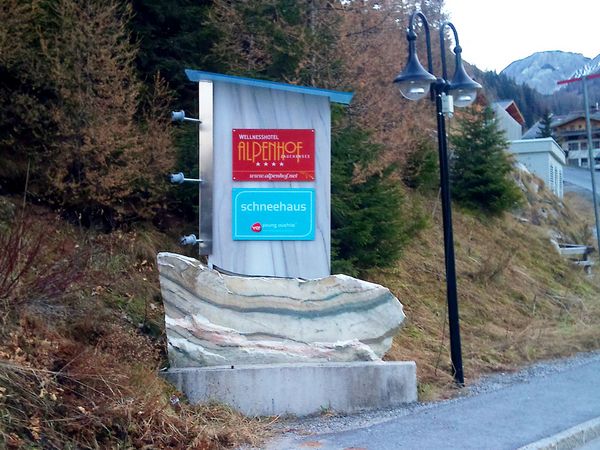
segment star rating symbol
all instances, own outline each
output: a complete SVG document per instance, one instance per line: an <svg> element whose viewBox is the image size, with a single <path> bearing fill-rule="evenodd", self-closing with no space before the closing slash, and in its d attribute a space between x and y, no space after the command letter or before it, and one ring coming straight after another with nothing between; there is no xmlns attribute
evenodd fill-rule
<svg viewBox="0 0 600 450"><path fill-rule="evenodd" d="M283 161L282 163L281 161L279 165L283 167L284 165Z"/></svg>
<svg viewBox="0 0 600 450"><path fill-rule="evenodd" d="M260 162L257 162L256 165L258 167L261 165Z"/></svg>
<svg viewBox="0 0 600 450"><path fill-rule="evenodd" d="M268 162L264 162L263 166L264 164L264 166L268 166Z"/></svg>
<svg viewBox="0 0 600 450"><path fill-rule="evenodd" d="M276 163L274 162L272 162L272 166L275 167L276 165Z"/></svg>

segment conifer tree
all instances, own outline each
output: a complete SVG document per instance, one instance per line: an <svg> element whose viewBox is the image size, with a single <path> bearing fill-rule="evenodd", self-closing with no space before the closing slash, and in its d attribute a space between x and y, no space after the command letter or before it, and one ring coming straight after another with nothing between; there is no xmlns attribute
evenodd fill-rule
<svg viewBox="0 0 600 450"><path fill-rule="evenodd" d="M499 129L492 110L488 107L475 106L458 119L458 128L455 133L451 135L450 139L454 152L451 168L452 197L458 203L468 209L496 215L512 208L521 201L521 194L514 181L509 177L512 167L510 157L506 151L508 144L503 135L503 131Z"/></svg>
<svg viewBox="0 0 600 450"><path fill-rule="evenodd" d="M394 263L400 255L403 247L425 224L424 216L417 210L407 208L399 180L393 177L394 166L389 166L383 171L375 171L369 166L380 157L383 147L373 142L367 132L352 125L342 111L336 110L333 116L334 126L332 136L332 187L331 196L332 218L332 272L356 275L372 267L387 267Z"/></svg>
<svg viewBox="0 0 600 450"><path fill-rule="evenodd" d="M330 0L312 0L301 2L290 0L255 0L251 2L231 2L227 0L214 0L206 24L216 32L216 38L207 61L216 66L220 66L226 73L298 84L333 88L339 81L340 55L336 53L337 41L337 31L339 18Z"/></svg>
<svg viewBox="0 0 600 450"><path fill-rule="evenodd" d="M414 150L407 156L406 161L402 169L402 179L405 185L410 188L415 189L424 193L435 191L439 190L439 179L438 154L431 140L427 137L423 136L417 142Z"/></svg>
<svg viewBox="0 0 600 450"><path fill-rule="evenodd" d="M158 71L178 97L177 102L178 106L187 111L193 111L197 101L197 87L187 79L183 69L190 68L218 72L223 69L211 63L210 50L217 37L216 31L206 24L207 15L212 5L212 0L131 0L133 15L130 22L133 40L138 44L139 50L136 56L136 65L142 79L150 87L155 75Z"/></svg>
<svg viewBox="0 0 600 450"><path fill-rule="evenodd" d="M538 132L536 137L543 138L552 137L553 134L551 124L552 126L552 116L547 109L540 120L540 124Z"/></svg>
<svg viewBox="0 0 600 450"><path fill-rule="evenodd" d="M227 73L291 83L338 89L345 69L338 52L339 14L328 0L312 0L305 2L286 0L260 0L234 3L224 0L216 0L208 16L208 25L218 31L218 37L211 51L211 58L219 63ZM398 258L403 245L415 231L424 225L423 217L405 207L400 180L393 177L395 166L390 165L384 170L376 170L383 148L341 108L335 108L332 117L332 158L331 193L332 227L332 272L356 275L374 266L389 266Z"/></svg>
<svg viewBox="0 0 600 450"><path fill-rule="evenodd" d="M111 228L125 221L153 218L156 211L163 209L166 186L162 177L173 165L168 118L169 91L160 78L156 78L146 94L135 70L136 47L130 42L127 26L132 14L129 6L119 0L60 0L45 2L10 0L14 8L0 8L0 19L9 25L14 40L20 44L0 58L0 105L5 106L0 113L0 184L22 188L27 178L29 194L57 207L86 224L99 224ZM10 48L6 40L0 39L0 49ZM23 18L21 14L29 21L22 25Z"/></svg>

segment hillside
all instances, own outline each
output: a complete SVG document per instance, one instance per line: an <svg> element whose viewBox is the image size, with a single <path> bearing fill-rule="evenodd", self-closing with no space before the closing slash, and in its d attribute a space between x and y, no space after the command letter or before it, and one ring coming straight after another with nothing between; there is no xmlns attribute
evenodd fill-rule
<svg viewBox="0 0 600 450"><path fill-rule="evenodd" d="M544 188L542 183L531 175L522 173L520 183L527 195L527 205L520 211L500 219L477 218L457 211L454 215L454 223L459 303L466 384L491 371L509 371L535 360L561 356L600 347L600 337L597 332L600 321L600 278L596 270L591 279L560 257L550 244L549 237L565 242L589 242L591 238L589 206L570 193L562 203ZM429 206L435 221L418 241L412 243L396 268L373 274L373 280L391 288L404 305L408 319L405 327L398 335L388 355L389 359L414 359L417 363L421 398L425 399L448 395L453 382L450 375L447 312L445 293L441 217L434 201Z"/></svg>
<svg viewBox="0 0 600 450"><path fill-rule="evenodd" d="M156 375L165 362L163 314L154 257L159 250L182 251L175 244L180 229L176 225L166 234L148 226L105 234L69 224L48 209L28 205L22 217L21 198L0 196L0 243L6 251L0 252L0 290L3 324L0 345L0 443L8 447L35 445L52 448L70 443L80 448L127 446L161 448L229 448L243 442L256 443L268 432L268 421L248 420L221 406L192 407ZM558 256L548 241L549 233L566 241L585 241L588 223L566 202L559 202L528 174L520 175L529 203L523 210L502 219L477 218L455 210L455 233L464 363L467 384L488 372L511 370L533 361L600 347L600 281L597 273L590 279ZM412 201L424 204L432 223L407 249L394 269L372 269L368 277L389 287L403 303L408 318L386 359L417 361L420 395L425 400L449 395L453 392L449 365L440 210L437 200L411 194Z"/></svg>
<svg viewBox="0 0 600 450"><path fill-rule="evenodd" d="M161 380L157 373L165 364L164 318L155 262L157 250L182 251L175 244L175 235L161 233L151 226L104 234L66 222L55 212L31 205L21 210L21 199L0 196L0 402L0 448L180 448L213 449L228 448L244 442L253 443L264 431L260 421L250 421L222 406L190 407L171 386Z"/></svg>

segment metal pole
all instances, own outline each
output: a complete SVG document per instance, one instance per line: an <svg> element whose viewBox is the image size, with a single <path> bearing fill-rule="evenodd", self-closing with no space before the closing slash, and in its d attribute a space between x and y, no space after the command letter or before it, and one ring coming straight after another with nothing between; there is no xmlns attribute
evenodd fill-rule
<svg viewBox="0 0 600 450"><path fill-rule="evenodd" d="M592 147L592 135L589 108L589 103L587 83L587 76L582 77L584 97L584 105L587 134L588 152L588 163L591 175L592 189L592 196L594 207L596 231L597 245L600 252L600 227L598 207L595 178L595 160Z"/></svg>
<svg viewBox="0 0 600 450"><path fill-rule="evenodd" d="M444 93L446 84L445 80L439 79L434 84L436 105L440 174L444 240L447 296L452 370L455 382L460 386L464 386L464 379L461 346L457 294L454 247L453 236L449 175L445 121L442 105L442 94Z"/></svg>
<svg viewBox="0 0 600 450"><path fill-rule="evenodd" d="M198 93L199 97L198 110L198 116L202 121L198 127L198 143L199 147L198 160L198 178L203 181L198 185L199 189L199 201L198 205L199 221L198 239L200 240L199 245L199 255L212 255L213 231L213 190L214 180L212 166L213 168L214 137L213 133L214 117L214 107L213 103L214 97L214 91L213 82L209 80L200 80L198 83ZM212 269L211 262L209 258L209 265Z"/></svg>

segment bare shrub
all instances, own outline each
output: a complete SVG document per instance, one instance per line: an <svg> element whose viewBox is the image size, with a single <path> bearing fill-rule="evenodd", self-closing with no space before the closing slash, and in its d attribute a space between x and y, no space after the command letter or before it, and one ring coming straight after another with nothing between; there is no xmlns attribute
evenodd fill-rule
<svg viewBox="0 0 600 450"><path fill-rule="evenodd" d="M47 240L46 230L35 231L31 221L25 218L21 218L11 222L6 231L0 234L0 312L4 315L8 314L18 306L34 299L40 299L49 300L61 296L76 282L82 278L87 262L88 252L82 249L74 248L68 251L62 242L49 244Z"/></svg>

